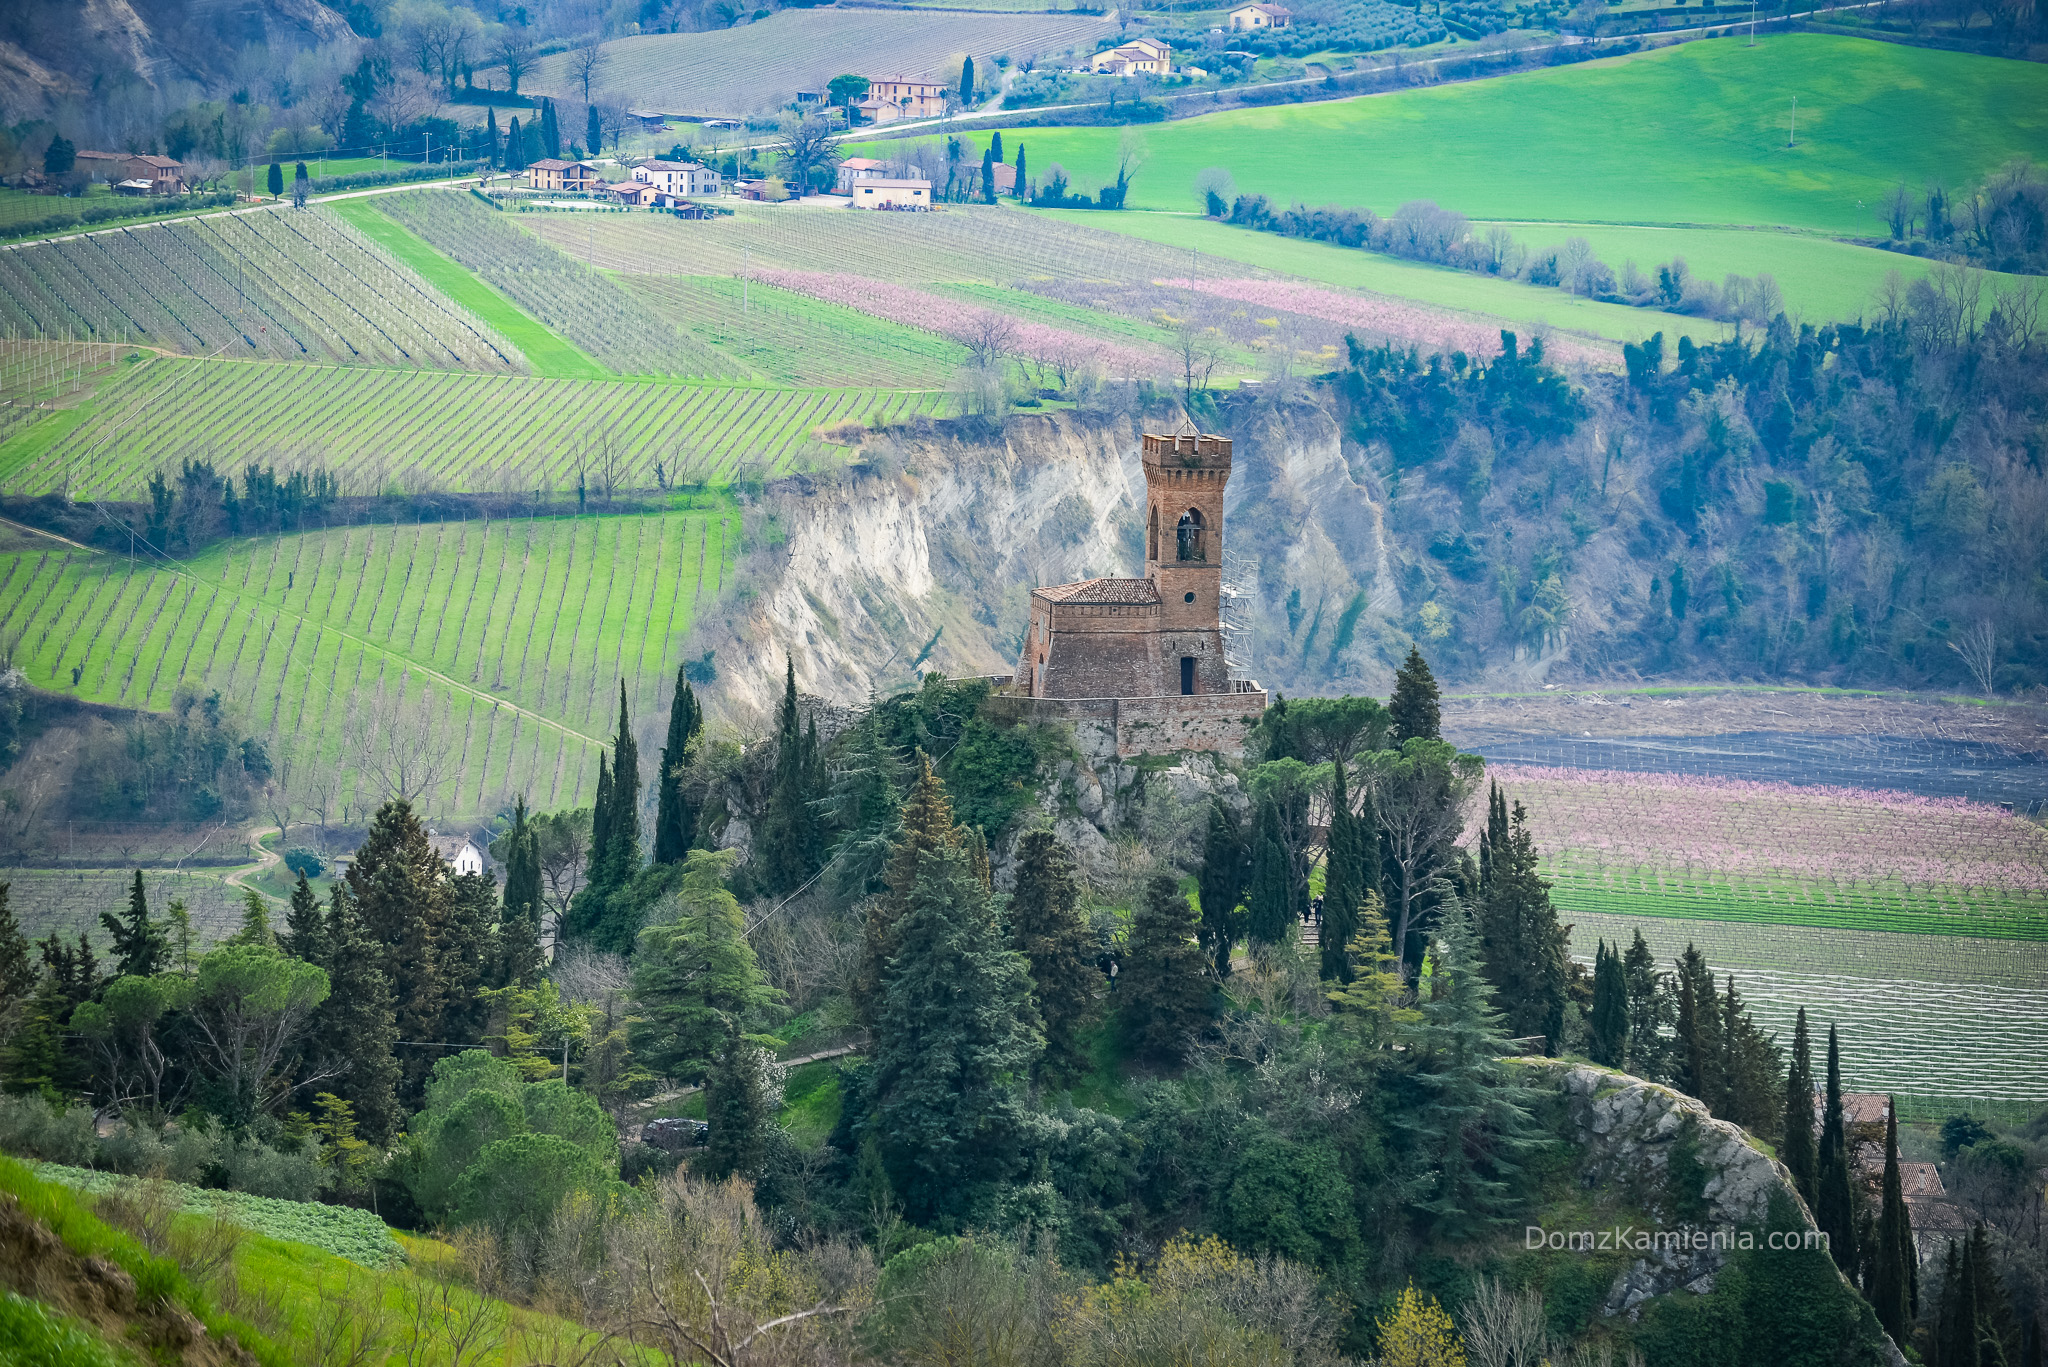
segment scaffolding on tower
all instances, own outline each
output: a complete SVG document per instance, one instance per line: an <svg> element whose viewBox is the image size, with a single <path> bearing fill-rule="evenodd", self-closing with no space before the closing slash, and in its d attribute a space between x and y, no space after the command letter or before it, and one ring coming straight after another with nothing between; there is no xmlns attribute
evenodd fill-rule
<svg viewBox="0 0 2048 1367"><path fill-rule="evenodd" d="M1224 554L1219 598L1220 624L1224 655L1232 679L1243 677L1248 664L1252 635L1252 621L1257 589L1257 565L1251 557L1227 549Z"/></svg>

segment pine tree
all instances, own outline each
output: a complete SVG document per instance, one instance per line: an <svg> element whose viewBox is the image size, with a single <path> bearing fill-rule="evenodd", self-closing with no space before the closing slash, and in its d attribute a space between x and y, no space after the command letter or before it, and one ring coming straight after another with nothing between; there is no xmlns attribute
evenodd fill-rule
<svg viewBox="0 0 2048 1367"><path fill-rule="evenodd" d="M657 864L680 863L696 840L698 813L688 796L686 771L703 725L703 717L684 669L678 668L666 739L657 776L657 805L653 858Z"/></svg>
<svg viewBox="0 0 2048 1367"><path fill-rule="evenodd" d="M807 738L800 719L792 658L787 661L785 691L778 713L776 764L766 812L762 822L755 851L765 885L777 896L791 893L808 882L817 869L818 824L811 807L818 764L814 727Z"/></svg>
<svg viewBox="0 0 2048 1367"><path fill-rule="evenodd" d="M501 165L502 149L500 131L495 118L495 110L494 106L487 109L486 139L485 158L488 165L494 167Z"/></svg>
<svg viewBox="0 0 2048 1367"><path fill-rule="evenodd" d="M1397 674L1395 688L1389 704L1390 739L1396 746L1412 738L1440 739L1440 695L1438 685L1418 648L1412 646L1409 654Z"/></svg>
<svg viewBox="0 0 2048 1367"><path fill-rule="evenodd" d="M1899 1164L1895 1103L1887 1102L1885 1158L1880 1212L1876 1232L1875 1271L1869 1295L1879 1322L1896 1342L1906 1342L1914 1313L1912 1302L1915 1261L1909 1218L1905 1203Z"/></svg>
<svg viewBox="0 0 2048 1367"><path fill-rule="evenodd" d="M1343 1019L1376 1046L1391 1043L1395 1033L1416 1023L1421 1017L1404 1003L1409 994L1392 943L1380 896L1371 892L1359 910L1360 925L1346 949L1352 972L1346 983L1326 989L1326 998L1343 1014Z"/></svg>
<svg viewBox="0 0 2048 1367"><path fill-rule="evenodd" d="M287 955L324 967L329 967L325 916L322 907L305 874L301 872L292 893L285 934L280 939L280 947Z"/></svg>
<svg viewBox="0 0 2048 1367"><path fill-rule="evenodd" d="M767 1153L768 1138L781 1102L776 1067L765 1051L743 1037L735 1022L727 1019L721 1044L704 1078L704 1093L709 1130L705 1174L717 1181L734 1175L751 1179L759 1175Z"/></svg>
<svg viewBox="0 0 2048 1367"><path fill-rule="evenodd" d="M1589 1056L1597 1063L1617 1068L1622 1066L1627 1054L1627 1029L1628 1025L1627 988L1618 946L1611 949L1602 939L1598 944L1593 979L1593 1001L1590 1019Z"/></svg>
<svg viewBox="0 0 2048 1367"><path fill-rule="evenodd" d="M1205 957L1195 942L1194 915L1173 874L1155 872L1132 919L1117 989L1120 1033L1136 1051L1159 1060L1177 1059L1213 1014L1214 990L1205 968Z"/></svg>
<svg viewBox="0 0 2048 1367"><path fill-rule="evenodd" d="M1417 1079L1425 1098L1405 1122L1431 1161L1429 1192L1414 1204L1435 1217L1439 1233L1462 1238L1507 1220L1519 1204L1517 1182L1522 1160L1541 1145L1530 1111L1536 1092L1515 1082L1501 1058L1510 1053L1470 915L1455 892L1443 886L1427 997L1416 1005L1422 1019L1409 1035L1418 1059Z"/></svg>
<svg viewBox="0 0 2048 1367"><path fill-rule="evenodd" d="M530 821L523 796L516 801L513 825L502 849L506 873L497 937L497 956L490 978L491 987L532 986L544 972L545 958L541 944L543 897L539 834Z"/></svg>
<svg viewBox="0 0 2048 1367"><path fill-rule="evenodd" d="M1836 1028L1830 1025L1825 1085L1825 1100L1816 1180L1817 1198L1814 1213L1818 1229L1827 1236L1836 1264L1851 1274L1857 1267L1854 1203L1842 1099L1839 1043Z"/></svg>
<svg viewBox="0 0 2048 1367"><path fill-rule="evenodd" d="M1090 1065L1081 1033L1094 1010L1096 990L1103 985L1103 974L1093 963L1091 937L1079 913L1080 888L1071 852L1049 831L1032 831L1019 842L1016 857L1016 881L1009 908L1010 944L1026 961L1043 1024L1045 1047L1039 1071L1054 1080L1079 1077Z"/></svg>
<svg viewBox="0 0 2048 1367"><path fill-rule="evenodd" d="M1716 1117L1737 1123L1767 1142L1777 1143L1784 1118L1782 1059L1772 1038L1755 1022L1741 1002L1732 972L1728 978L1721 1019L1723 1051L1721 1105Z"/></svg>
<svg viewBox="0 0 2048 1367"><path fill-rule="evenodd" d="M1347 951L1358 930L1360 911L1377 869L1376 829L1371 829L1351 810L1345 762L1341 758L1334 764L1322 920L1319 930L1320 976L1325 980L1348 982L1352 971Z"/></svg>
<svg viewBox="0 0 2048 1367"><path fill-rule="evenodd" d="M439 948L448 919L452 886L425 829L408 802L398 798L381 806L346 876L350 903L366 937L377 945L381 968L390 988L399 1039L440 1041L446 998L440 975ZM408 1049L403 1060L398 1095L407 1103L417 1102L433 1065L432 1050ZM360 1097L340 1093L357 1105L359 1116L365 1115Z"/></svg>
<svg viewBox="0 0 2048 1367"><path fill-rule="evenodd" d="M634 994L642 1012L632 1031L634 1046L646 1064L662 1075L685 1084L702 1079L729 1021L744 1033L759 1033L780 1017L783 994L769 985L746 938L744 915L724 881L736 856L731 851L692 851L684 862L672 919L649 925L640 932L633 962Z"/></svg>
<svg viewBox="0 0 2048 1367"><path fill-rule="evenodd" d="M1524 808L1517 802L1491 850L1490 875L1475 908L1474 920L1480 936L1480 949L1511 1034L1518 1036L1544 1036L1548 1052L1555 1052L1560 1038L1571 973L1567 937L1550 899L1550 884L1538 873L1538 858Z"/></svg>
<svg viewBox="0 0 2048 1367"><path fill-rule="evenodd" d="M163 929L153 922L149 912L142 874L139 869L134 872L126 913L119 917L109 911L101 913L100 919L110 936L115 956L114 976L150 977L168 966L169 946Z"/></svg>
<svg viewBox="0 0 2048 1367"><path fill-rule="evenodd" d="M1244 938L1246 917L1241 907L1247 884L1247 858L1241 827L1235 812L1218 800L1212 800L1198 884L1201 912L1196 934L1212 962L1218 979L1229 977L1232 947Z"/></svg>
<svg viewBox="0 0 2048 1367"><path fill-rule="evenodd" d="M1631 1073L1657 1082L1667 1078L1666 1044L1661 1031L1669 1022L1670 999L1652 953L1639 929L1634 931L1631 945L1622 957L1622 970L1627 993L1628 1028L1626 1069Z"/></svg>
<svg viewBox="0 0 2048 1367"><path fill-rule="evenodd" d="M909 1218L921 1224L960 1217L982 1203L991 1187L1012 1177L1019 1169L1026 1110L1022 1088L1043 1047L1024 959L1003 945L991 900L957 842L923 843L907 820L906 859L914 869L894 938L898 950L887 962L876 1019L872 1089L875 1111L865 1132L875 1140L895 1189L903 1197Z"/></svg>
<svg viewBox="0 0 2048 1367"><path fill-rule="evenodd" d="M585 143L588 155L595 157L601 152L603 134L601 121L598 109L593 103L587 107L586 130Z"/></svg>
<svg viewBox="0 0 2048 1367"><path fill-rule="evenodd" d="M342 1064L344 1072L323 1085L350 1104L363 1137L380 1147L391 1143L404 1121L397 1094L401 1066L393 1054L398 1034L390 979L385 971L383 947L371 937L346 884L337 884L330 893L324 938L331 951L325 966L330 978L330 994L320 1007L309 1035L328 1056Z"/></svg>
<svg viewBox="0 0 2048 1367"><path fill-rule="evenodd" d="M547 157L557 159L561 157L562 147L556 111L551 99L544 97L542 102L540 128L541 143Z"/></svg>
<svg viewBox="0 0 2048 1367"><path fill-rule="evenodd" d="M267 900L254 889L244 889L242 923L236 934L228 939L228 943L273 948L277 948L277 937L271 922Z"/></svg>
<svg viewBox="0 0 2048 1367"><path fill-rule="evenodd" d="M961 835L953 824L950 801L927 756L920 750L917 756L918 774L901 809L901 833L884 874L885 892L869 901L865 914L862 953L851 990L856 1017L872 1028L880 1011L883 979L888 963L896 953L898 924L906 913L918 871L927 856L940 849L961 847Z"/></svg>
<svg viewBox="0 0 2048 1367"><path fill-rule="evenodd" d="M844 833L832 852L833 886L842 895L854 901L882 889L883 877L901 833L902 791L909 786L910 768L884 736L873 701L843 746L825 798L833 826Z"/></svg>
<svg viewBox="0 0 2048 1367"><path fill-rule="evenodd" d="M525 154L525 135L522 130L520 120L515 116L510 119L508 132L503 153L502 165L505 170L515 172L522 170L528 163Z"/></svg>
<svg viewBox="0 0 2048 1367"><path fill-rule="evenodd" d="M1809 1028L1806 1011L1802 1006L1796 1016L1792 1059L1786 1082L1783 1112L1783 1135L1779 1155L1793 1178L1796 1188L1811 1210L1817 1205L1814 1089Z"/></svg>
<svg viewBox="0 0 2048 1367"><path fill-rule="evenodd" d="M1251 870L1246 900L1248 915L1246 926L1247 938L1255 944L1274 945L1297 932L1298 910L1294 895L1293 873L1284 838L1278 805L1272 794L1260 798L1252 844Z"/></svg>

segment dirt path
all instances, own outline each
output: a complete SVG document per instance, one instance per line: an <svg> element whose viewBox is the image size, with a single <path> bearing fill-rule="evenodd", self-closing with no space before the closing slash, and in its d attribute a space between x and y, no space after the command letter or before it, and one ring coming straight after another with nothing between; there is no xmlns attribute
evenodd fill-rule
<svg viewBox="0 0 2048 1367"><path fill-rule="evenodd" d="M850 1055L869 1047L869 1042L864 1040L794 1058L777 1060L782 1066L792 1069L810 1063ZM702 1090L702 1087L693 1086L655 1095L635 1104L636 1111L645 1111L670 1102L686 1098Z"/></svg>
<svg viewBox="0 0 2048 1367"><path fill-rule="evenodd" d="M245 879L263 874L281 862L282 856L261 844L261 836L268 827L256 827L248 832L247 843L258 859L255 867L239 869L225 876L223 881L233 887L249 890ZM259 895L264 895L259 888Z"/></svg>

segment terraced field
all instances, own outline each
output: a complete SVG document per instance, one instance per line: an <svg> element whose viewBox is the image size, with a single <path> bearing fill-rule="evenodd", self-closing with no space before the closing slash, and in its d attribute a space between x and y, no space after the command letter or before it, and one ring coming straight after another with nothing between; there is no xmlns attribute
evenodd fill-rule
<svg viewBox="0 0 2048 1367"><path fill-rule="evenodd" d="M0 253L0 333L10 336L140 344L165 351L257 359L320 361L343 365L389 365L510 374L528 369L518 349L494 329L447 298L370 240L325 209L238 212L83 236Z"/></svg>
<svg viewBox="0 0 2048 1367"><path fill-rule="evenodd" d="M345 492L376 493L405 474L446 490L575 490L579 467L595 472L609 443L619 487L653 488L655 463L684 480L713 482L768 477L842 458L843 452L816 439L814 430L856 420L877 424L937 410L943 393L861 388L741 388L159 359L145 361L102 389L89 412L73 419L60 413L0 444L0 490L30 495L67 487L75 497L140 497L150 474L187 458L216 458L223 449L288 468L326 467L341 478Z"/></svg>
<svg viewBox="0 0 2048 1367"><path fill-rule="evenodd" d="M1821 1031L1832 1022L1842 1027L1844 1076L1854 1089L1893 1092L1931 1114L1981 1101L2048 1102L2048 945L1945 935L1924 935L1611 915L1575 908L1568 913L1574 956L1590 963L1598 939L1627 944L1638 929L1667 968L1689 942L1698 946L1718 972L1731 972L1755 1016L1787 1046L1797 1010L1803 1006Z"/></svg>
<svg viewBox="0 0 2048 1367"><path fill-rule="evenodd" d="M352 773L345 801L372 803L384 795L368 767L400 737L445 770L430 792L430 810L459 815L491 811L520 792L543 809L588 801L598 743L612 722L618 680L625 678L638 716L650 720L664 707L683 638L699 608L715 600L739 551L739 524L729 503L699 495L696 506L648 515L361 527L224 543L182 566L155 566L101 553L57 549L0 555L0 635L33 685L97 702L163 709L181 683L218 691L276 750Z"/></svg>

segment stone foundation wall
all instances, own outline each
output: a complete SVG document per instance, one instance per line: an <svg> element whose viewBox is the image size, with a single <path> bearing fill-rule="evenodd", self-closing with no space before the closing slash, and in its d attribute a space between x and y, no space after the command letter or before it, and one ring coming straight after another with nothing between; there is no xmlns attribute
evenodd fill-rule
<svg viewBox="0 0 2048 1367"><path fill-rule="evenodd" d="M1085 756L1102 759L1192 751L1242 755L1248 733L1267 707L1267 694L1263 691L1128 698L1061 699L995 695L986 704L998 715L1017 722L1068 723L1074 727L1078 747Z"/></svg>

